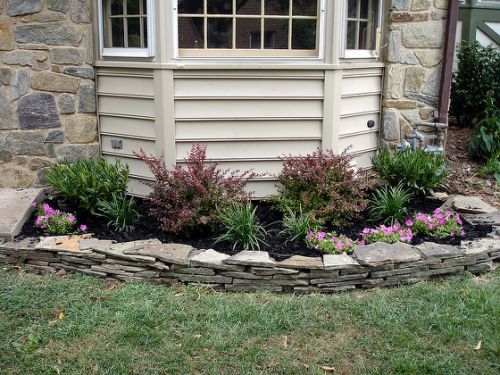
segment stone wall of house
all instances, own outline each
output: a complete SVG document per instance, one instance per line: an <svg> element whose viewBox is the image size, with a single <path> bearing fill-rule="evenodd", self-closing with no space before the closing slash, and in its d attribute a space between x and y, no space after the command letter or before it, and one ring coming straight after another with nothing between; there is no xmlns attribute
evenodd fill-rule
<svg viewBox="0 0 500 375"><path fill-rule="evenodd" d="M44 169L51 164L65 159L90 158L98 155L97 129L92 41L91 0L0 0L0 187L17 187L38 186L46 184Z"/></svg>
<svg viewBox="0 0 500 375"><path fill-rule="evenodd" d="M403 139L408 138L412 132L411 125L422 121L434 121L434 111L438 106L441 75L441 67L444 50L444 36L446 25L448 0L392 0L392 7L390 11L388 29L388 43L386 53L386 60L387 64L385 78L383 110L382 137L386 145L395 146Z"/></svg>

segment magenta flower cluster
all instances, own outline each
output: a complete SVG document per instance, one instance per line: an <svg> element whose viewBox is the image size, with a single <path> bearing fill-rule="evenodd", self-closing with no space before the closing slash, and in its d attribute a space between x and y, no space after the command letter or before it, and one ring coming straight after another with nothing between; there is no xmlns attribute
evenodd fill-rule
<svg viewBox="0 0 500 375"><path fill-rule="evenodd" d="M413 235L413 231L409 228L403 227L398 223L393 224L395 225L389 226L382 225L376 228L366 228L362 231L361 236L362 240L367 244L378 242L394 243L397 242L411 242Z"/></svg>
<svg viewBox="0 0 500 375"><path fill-rule="evenodd" d="M77 222L75 215L71 213L67 213L53 208L48 204L38 204L33 201L32 206L36 208L36 213L35 226L50 234L61 234L74 233ZM79 231L84 232L87 230L87 226L83 224L79 226Z"/></svg>
<svg viewBox="0 0 500 375"><path fill-rule="evenodd" d="M358 244L364 245L364 242L354 241L344 235L338 235L334 232L326 232L322 231L316 232L310 231L306 237L306 244L311 247L315 248L321 252L325 254L339 254L352 251Z"/></svg>
<svg viewBox="0 0 500 375"><path fill-rule="evenodd" d="M462 237L466 234L462 228L462 221L458 214L456 214L451 211L447 211L437 208L432 214L426 215L422 213L418 213L413 220L409 220L404 224L408 227L412 228L415 234L433 236L438 238L457 237Z"/></svg>

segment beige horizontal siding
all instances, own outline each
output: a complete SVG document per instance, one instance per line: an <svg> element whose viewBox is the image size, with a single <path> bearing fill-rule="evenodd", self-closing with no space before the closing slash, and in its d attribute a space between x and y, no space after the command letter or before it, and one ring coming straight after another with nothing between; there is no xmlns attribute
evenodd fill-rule
<svg viewBox="0 0 500 375"><path fill-rule="evenodd" d="M106 154L110 154L124 156L133 156L134 151L138 151L142 148L146 153L151 154L156 154L155 146L155 142L150 140L122 137L116 136L112 136L101 134L101 151ZM122 141L123 148L119 149L112 148L112 140Z"/></svg>
<svg viewBox="0 0 500 375"><path fill-rule="evenodd" d="M109 114L113 114L148 117L149 118L154 118L155 114L155 105L153 99L145 98L122 97L112 96L108 96L98 95L98 102L100 113Z"/></svg>
<svg viewBox="0 0 500 375"><path fill-rule="evenodd" d="M98 93L105 94L112 94L130 96L154 96L154 82L152 77L120 76L99 75L97 78L97 83Z"/></svg>
<svg viewBox="0 0 500 375"><path fill-rule="evenodd" d="M128 136L134 136L155 139L155 125L154 120L150 119L133 118L118 116L100 115L100 129L101 133Z"/></svg>
<svg viewBox="0 0 500 375"><path fill-rule="evenodd" d="M380 111L375 111L374 113L364 114L353 116L345 117L340 119L340 135L341 137L346 135L369 131L380 131ZM375 126L370 129L367 125L370 120L375 121Z"/></svg>

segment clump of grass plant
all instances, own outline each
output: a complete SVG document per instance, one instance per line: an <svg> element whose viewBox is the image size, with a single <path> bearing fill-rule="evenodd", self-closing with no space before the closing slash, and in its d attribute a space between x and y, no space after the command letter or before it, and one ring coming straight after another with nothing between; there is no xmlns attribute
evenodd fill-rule
<svg viewBox="0 0 500 375"><path fill-rule="evenodd" d="M294 212L290 207L286 207L282 222L283 229L279 233L280 236L285 237L287 241L298 242L304 242L307 236L310 232L318 229L318 225L314 221L312 213L308 212L304 212L300 204L298 212Z"/></svg>
<svg viewBox="0 0 500 375"><path fill-rule="evenodd" d="M97 204L97 211L96 215L108 218L109 220L107 226L117 232L131 232L134 228L133 223L141 216L135 208L136 204L134 198L121 193L113 193L113 194L110 200L99 200Z"/></svg>
<svg viewBox="0 0 500 375"><path fill-rule="evenodd" d="M392 187L384 185L374 190L372 197L369 200L369 216L371 221L378 224L380 223L392 225L397 222L404 220L407 214L407 210L406 207L412 195L404 188L402 184L398 184L397 186Z"/></svg>
<svg viewBox="0 0 500 375"><path fill-rule="evenodd" d="M259 222L256 214L257 208L252 206L251 201L244 204L234 203L225 209L219 212L221 224L225 232L216 238L216 243L221 242L228 242L232 244L233 250L240 248L243 250L260 250L261 245L266 245L265 239L268 235L268 231L266 227Z"/></svg>

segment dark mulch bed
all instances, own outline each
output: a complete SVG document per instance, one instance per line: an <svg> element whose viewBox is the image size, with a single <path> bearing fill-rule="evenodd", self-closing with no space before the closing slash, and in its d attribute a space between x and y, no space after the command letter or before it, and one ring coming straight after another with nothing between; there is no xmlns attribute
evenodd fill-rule
<svg viewBox="0 0 500 375"><path fill-rule="evenodd" d="M134 229L131 233L115 233L108 228L105 219L91 215L83 211L78 211L72 207L64 208L67 212L75 212L79 224L87 225L89 233L93 233L97 239L110 239L122 242L156 238L163 242L173 242L189 244L198 249L205 249L212 248L218 251L230 254L237 252L232 250L231 245L222 243L215 244L214 233L197 232L181 235L168 234L160 230L157 221L148 215L149 209L149 204L146 200L138 199L138 210L141 214L141 218L137 222ZM322 255L316 250L307 248L302 244L288 242L274 234L268 238L268 244L260 249L266 251L277 260L283 260L293 255L316 256ZM258 207L258 217L261 222L269 225L269 228L279 230L280 228L279 222L282 218L281 213L273 209L268 202L260 201L256 203ZM410 214L417 212L431 213L435 209L441 206L442 202L431 198L413 199L408 209ZM367 226L373 227L373 223L368 223L366 211L361 218L351 226L338 230L353 239L357 238L360 232ZM464 224L466 235L463 239L468 240L486 236L492 230L491 226L474 227ZM42 231L34 226L35 214L24 225L20 238L43 235ZM460 244L460 239L452 239L438 240L434 238L413 238L413 245L426 241L454 244ZM46 201L54 208L60 208L57 201L53 200Z"/></svg>

